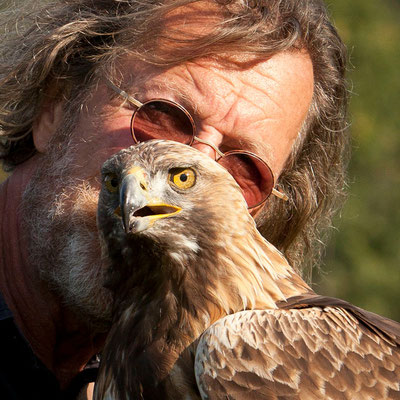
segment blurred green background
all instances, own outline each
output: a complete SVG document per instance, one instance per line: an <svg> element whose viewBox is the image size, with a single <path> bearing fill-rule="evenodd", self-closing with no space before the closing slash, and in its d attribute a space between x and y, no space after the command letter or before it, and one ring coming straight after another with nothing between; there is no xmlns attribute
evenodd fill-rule
<svg viewBox="0 0 400 400"><path fill-rule="evenodd" d="M350 61L348 77L351 84L352 97L350 107L351 132L353 137L352 159L349 172L349 197L341 215L334 221L337 229L329 243L320 275L314 274L315 290L321 293L342 298L362 307L400 321L400 114L400 2L396 0L328 0L327 4L336 25L349 50Z"/></svg>
<svg viewBox="0 0 400 400"><path fill-rule="evenodd" d="M362 307L400 321L400 206L400 72L400 2L396 0L327 0L328 7L336 25L348 47L351 61L348 77L351 83L352 98L350 112L353 141L353 155L349 173L349 198L341 214L335 221L336 231L332 237L320 272L314 271L314 289L320 293L342 298ZM0 0L0 7L10 0Z"/></svg>

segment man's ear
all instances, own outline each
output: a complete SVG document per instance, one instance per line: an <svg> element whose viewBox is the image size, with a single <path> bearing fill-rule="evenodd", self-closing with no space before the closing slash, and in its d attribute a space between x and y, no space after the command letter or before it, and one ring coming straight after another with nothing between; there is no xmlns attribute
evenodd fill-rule
<svg viewBox="0 0 400 400"><path fill-rule="evenodd" d="M62 102L53 102L49 102L44 104L40 114L34 122L32 130L34 144L37 151L41 153L44 153L51 138L57 130L62 120L63 114L63 106Z"/></svg>

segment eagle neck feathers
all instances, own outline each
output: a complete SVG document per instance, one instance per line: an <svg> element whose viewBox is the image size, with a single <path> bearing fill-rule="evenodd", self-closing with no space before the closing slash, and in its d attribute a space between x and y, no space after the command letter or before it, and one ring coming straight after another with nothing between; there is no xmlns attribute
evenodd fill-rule
<svg viewBox="0 0 400 400"><path fill-rule="evenodd" d="M139 260L134 254L127 253L112 261L113 266L118 261L120 273L118 281L114 282L118 292L116 296L114 329L110 332L107 346L114 351L104 350L108 358L104 360L105 369L102 373L109 376L108 382L114 381L108 386L119 393L117 398L125 399L126 393L119 392L122 387L132 396L156 399L163 398L165 379L182 353L214 322L226 315L247 309L266 309L277 308L276 302L285 300L289 297L310 292L310 288L294 271L280 252L259 234L250 215L251 231L245 236L233 231L220 242L216 237L212 246L204 244L200 238L196 245L182 252L178 248L151 243L145 238L136 242L134 248L141 248ZM129 348L124 347L128 336L130 343ZM119 371L130 371L128 376Z"/></svg>

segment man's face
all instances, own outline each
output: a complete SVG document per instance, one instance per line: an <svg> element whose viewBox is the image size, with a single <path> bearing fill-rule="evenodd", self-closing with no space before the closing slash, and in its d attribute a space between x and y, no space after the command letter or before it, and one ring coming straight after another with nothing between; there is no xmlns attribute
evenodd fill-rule
<svg viewBox="0 0 400 400"><path fill-rule="evenodd" d="M130 132L130 123L133 109L116 97L110 100L110 89L101 82L84 106L73 130L64 155L60 157L54 146L43 157L42 164L26 195L25 205L29 204L30 224L37 237L32 246L35 250L34 260L42 269L42 276L51 283L72 307L81 308L82 315L90 314L93 321L101 321L104 315L109 315L110 296L101 286L102 263L96 238L96 198L100 186L99 173L101 164L112 154L133 144ZM307 114L311 101L313 89L313 75L311 61L306 53L293 51L276 55L265 61L252 64L245 69L230 69L206 60L193 61L164 70L129 60L122 64L121 71L123 89L142 102L157 98L169 99L181 104L193 115L196 124L197 136L211 142L223 152L235 149L249 150L257 154L268 163L277 179L289 155ZM214 150L205 144L194 144L201 151L215 158ZM55 171L50 177L47 171ZM44 188L40 191L33 188Z"/></svg>
<svg viewBox="0 0 400 400"><path fill-rule="evenodd" d="M223 151L238 149L248 150L257 154L269 164L277 179L297 137L308 111L312 97L313 83L312 65L308 54L300 52L278 54L266 61L257 63L244 70L229 70L213 62L200 60L173 67L165 71L152 66L144 66L135 62L127 62L122 66L123 89L143 103L151 99L160 98L172 100L184 106L193 115L196 125L196 136L211 142ZM126 103L121 106L123 99L119 97L109 102L109 89L104 85L100 85L87 105L87 112L83 112L80 122L75 130L76 156L81 162L77 164L77 170L86 177L97 176L99 160L104 159L119 149L133 144L130 133L130 122L134 107ZM215 158L215 151L206 145L197 143L193 146Z"/></svg>

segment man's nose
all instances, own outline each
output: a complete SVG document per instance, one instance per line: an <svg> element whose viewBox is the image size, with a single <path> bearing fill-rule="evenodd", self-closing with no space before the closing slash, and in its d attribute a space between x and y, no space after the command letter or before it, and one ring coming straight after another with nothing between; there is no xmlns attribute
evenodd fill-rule
<svg viewBox="0 0 400 400"><path fill-rule="evenodd" d="M206 144L200 143L195 140L192 145L192 147L193 147L210 157L214 159L218 158L217 157L215 150L213 148Z"/></svg>
<svg viewBox="0 0 400 400"><path fill-rule="evenodd" d="M222 154L219 149L219 147L222 143L223 135L218 133L205 133L201 132L196 135L192 146L212 158L215 159L219 158Z"/></svg>

